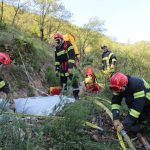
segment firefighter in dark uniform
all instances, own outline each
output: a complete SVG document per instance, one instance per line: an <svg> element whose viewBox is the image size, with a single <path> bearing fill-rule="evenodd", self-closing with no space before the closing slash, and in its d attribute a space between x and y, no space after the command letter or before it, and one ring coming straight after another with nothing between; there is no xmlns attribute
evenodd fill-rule
<svg viewBox="0 0 150 150"><path fill-rule="evenodd" d="M115 54L108 50L107 46L106 45L102 45L104 46L101 46L102 51L103 49L102 60L102 68L104 75L106 75L110 76L115 72L116 66L116 59L117 61Z"/></svg>
<svg viewBox="0 0 150 150"><path fill-rule="evenodd" d="M130 132L128 133L133 133L135 136L138 132L142 132L143 123L146 121L148 121L148 118L147 118L150 114L150 84L147 83L144 79L134 76L128 76L123 74L119 72L118 72L114 74L113 75L110 79L110 83L109 87L112 92L113 90L112 104L112 108L113 120L114 126L117 131L121 131L123 128ZM125 99L125 101L129 109L128 113L122 123L121 122L119 119L120 113L121 102L124 97Z"/></svg>
<svg viewBox="0 0 150 150"><path fill-rule="evenodd" d="M67 91L67 82L68 78L72 81L73 95L75 99L78 99L78 96L79 90L77 78L73 75L73 70L75 67L75 59L76 59L74 50L72 44L68 41L64 41L63 36L62 34L58 33L57 32L54 36L54 38L56 41L56 46L55 57L56 75L58 76L59 72L60 74L60 82L62 89L62 91Z"/></svg>
<svg viewBox="0 0 150 150"><path fill-rule="evenodd" d="M8 102L10 110L11 111L15 112L15 106L12 93L11 93L10 89L9 84L5 82L1 77L0 79L0 91L4 92L6 95L6 101ZM10 64L11 60L8 54L4 52L0 52L0 70L3 66L4 67ZM1 111L4 109L2 108L1 107L2 110Z"/></svg>

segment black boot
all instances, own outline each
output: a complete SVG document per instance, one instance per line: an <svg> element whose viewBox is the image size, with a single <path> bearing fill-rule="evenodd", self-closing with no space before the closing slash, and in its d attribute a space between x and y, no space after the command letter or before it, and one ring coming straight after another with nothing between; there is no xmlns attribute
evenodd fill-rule
<svg viewBox="0 0 150 150"><path fill-rule="evenodd" d="M79 99L79 90L74 90L73 93L74 98L77 100Z"/></svg>

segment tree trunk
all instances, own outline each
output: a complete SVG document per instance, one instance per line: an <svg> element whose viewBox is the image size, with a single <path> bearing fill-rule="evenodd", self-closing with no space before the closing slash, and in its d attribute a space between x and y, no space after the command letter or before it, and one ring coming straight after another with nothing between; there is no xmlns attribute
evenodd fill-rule
<svg viewBox="0 0 150 150"><path fill-rule="evenodd" d="M0 22L4 21L3 20L4 7L4 3L3 0L2 0L1 5L1 13Z"/></svg>

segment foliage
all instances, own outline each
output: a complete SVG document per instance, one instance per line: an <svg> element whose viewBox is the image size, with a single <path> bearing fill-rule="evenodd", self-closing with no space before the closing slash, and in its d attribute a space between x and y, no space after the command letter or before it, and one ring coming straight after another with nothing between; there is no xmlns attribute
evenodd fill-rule
<svg viewBox="0 0 150 150"><path fill-rule="evenodd" d="M50 86L59 86L59 80L55 75L54 69L52 67L48 67L47 70L47 74L46 75L47 81Z"/></svg>
<svg viewBox="0 0 150 150"><path fill-rule="evenodd" d="M11 56L12 62L12 63L8 70L8 68L3 70L3 74L6 73L6 75L4 75L4 79L8 80L13 90L14 91L18 91L16 90L21 89L29 87L31 87L27 85L32 81L34 77L40 76L40 80L41 82L45 82L46 85L48 83L46 82L48 77L46 75L48 66L50 66L52 62L53 64L54 62L53 57L53 53L50 52L54 50L47 45L49 44L39 41L39 39L33 38L27 35L19 30L12 27L7 26L7 28L3 29L0 34L0 51L6 52ZM34 92L31 93L32 89L28 94L33 96ZM7 75L11 74L10 75L7 79Z"/></svg>
<svg viewBox="0 0 150 150"><path fill-rule="evenodd" d="M5 4L4 9L3 20L1 20L0 27L0 51L6 51L11 55L12 63L12 67L6 72L5 76L12 86L14 91L17 91L22 88L27 88L27 96L34 96L34 90L29 84L34 77L39 76L40 80L45 83L45 87L47 83L51 86L55 86L59 84L54 71L54 58L53 60L54 52L52 34L58 31L64 34L70 32L74 34L77 39L77 43L81 54L81 60L78 75L81 76L80 74L83 68L88 65L91 65L97 77L97 81L102 85L101 93L90 97L89 99L96 99L96 96L100 98L110 100L112 95L108 88L109 82L104 76L101 71L102 53L100 46L105 43L111 51L117 56L117 71L120 71L126 74L139 76L144 78L148 81L150 81L149 76L150 72L149 68L150 48L150 42L141 42L131 45L114 42L103 34L104 29L102 21L95 17L90 19L89 22L82 27L78 27L68 22L70 15L65 9L63 5L59 5L58 0L52 8L50 12L44 10L45 14L40 13L43 7L39 7L39 3L37 11L30 10L26 11L20 7L17 13L17 5L11 5ZM108 139L108 141L102 140L99 144L90 139L89 135L84 132L83 121L91 119L95 111L100 111L93 103L89 102L87 97L83 97L82 100L72 104L67 105L63 111L59 115L63 116L65 119L51 121L39 127L34 121L34 125L29 127L25 123L21 123L16 120L11 123L7 119L0 127L0 146L4 149L40 149L44 148L46 149L51 148L58 149L73 150L110 149L115 149L119 146ZM34 0L35 2L44 2L40 6L46 6L43 8L49 8L45 0L42 1ZM21 138L20 127L25 133L23 141ZM123 116L127 108L122 108ZM50 41L51 45L46 44ZM8 73L10 77L7 78Z"/></svg>
<svg viewBox="0 0 150 150"><path fill-rule="evenodd" d="M106 146L105 144L107 143L108 144L106 148L111 149L115 149L115 147L112 141L104 141L100 143L96 143L89 138L89 135L85 134L83 129L83 125L85 120L91 120L93 115L96 113L94 112L98 112L101 110L97 107L95 107L95 106L92 102L83 100L81 101L75 102L77 103L67 105L59 115L61 114L65 117L60 120L54 120L54 121L51 125L52 128L48 130L51 134L52 138L52 144L55 150L56 149L61 149L70 150L68 149L77 150L86 149L90 150L93 149L100 150ZM47 129L46 132L47 133L48 133Z"/></svg>

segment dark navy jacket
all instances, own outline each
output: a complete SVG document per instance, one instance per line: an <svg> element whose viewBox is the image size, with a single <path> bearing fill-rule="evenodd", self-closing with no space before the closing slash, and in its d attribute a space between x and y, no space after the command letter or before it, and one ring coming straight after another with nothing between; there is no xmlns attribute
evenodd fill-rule
<svg viewBox="0 0 150 150"><path fill-rule="evenodd" d="M129 109L129 111L123 122L125 126L130 126L135 123L138 118L140 117L142 112L144 112L144 110L148 108L150 109L150 84L148 84L145 80L138 77L132 76L127 76L128 78L128 82L127 86L125 90L125 92L119 93L114 93L112 99L112 109L113 119L119 119L120 109L121 103L123 98L125 98L125 101Z"/></svg>

